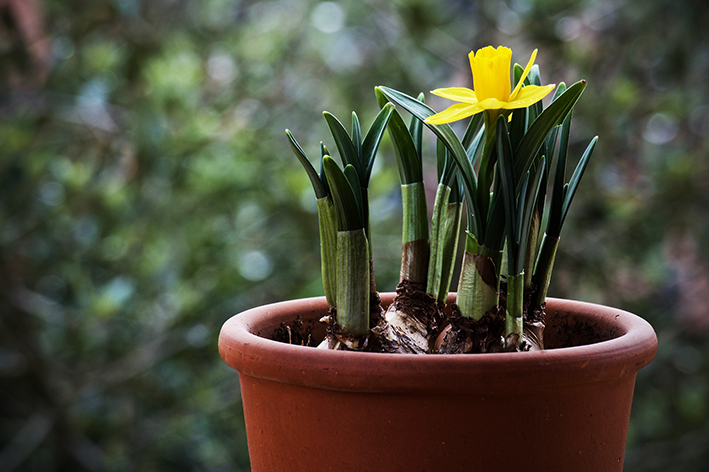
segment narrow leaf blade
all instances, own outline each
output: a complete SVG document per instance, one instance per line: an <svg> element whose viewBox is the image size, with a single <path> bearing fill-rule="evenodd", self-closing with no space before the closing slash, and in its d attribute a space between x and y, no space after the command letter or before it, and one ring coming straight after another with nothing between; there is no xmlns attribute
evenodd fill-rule
<svg viewBox="0 0 709 472"><path fill-rule="evenodd" d="M333 158L329 156L324 156L323 161L326 176L331 189L334 203L335 204L339 231L351 231L364 228L362 222L357 201L355 195L349 182L343 172Z"/></svg>
<svg viewBox="0 0 709 472"><path fill-rule="evenodd" d="M499 168L499 176L501 177L504 202L505 213L507 225L509 264L510 269L514 269L515 265L514 257L517 253L517 245L516 236L518 232L516 222L516 192L517 182L515 181L513 161L513 155L505 118L499 117L496 125L498 162Z"/></svg>
<svg viewBox="0 0 709 472"><path fill-rule="evenodd" d="M419 156L422 156L422 152L423 124L420 120L412 116L409 125L409 130L413 141ZM425 103L425 97L423 93L420 93L417 98L418 101Z"/></svg>
<svg viewBox="0 0 709 472"><path fill-rule="evenodd" d="M310 162L302 148L290 131L286 129L285 132L289 141L291 148L305 170L310 180L317 198L318 199L328 196L329 193L321 181L319 175Z"/></svg>
<svg viewBox="0 0 709 472"><path fill-rule="evenodd" d="M356 113L353 110L352 115L352 123L351 140L357 152L358 156L362 156L362 135L360 122Z"/></svg>
<svg viewBox="0 0 709 472"><path fill-rule="evenodd" d="M581 179L587 167L596 145L598 138L596 135L589 144L578 163L568 185L568 189L565 195L563 208L562 209L562 214L561 225L564 222L570 206Z"/></svg>
<svg viewBox="0 0 709 472"><path fill-rule="evenodd" d="M375 118L364 139L362 147L362 160L366 166L365 172L366 182L368 183L371 176L375 158L377 151L384 133L391 118L394 108L393 104L387 103L380 111Z"/></svg>
<svg viewBox="0 0 709 472"><path fill-rule="evenodd" d="M573 108L583 92L587 83L585 80L576 83L570 87L558 98L549 105L537 118L532 124L519 145L515 153L515 175L517 180L520 181L522 176L528 171L538 151L551 130L555 126L560 123Z"/></svg>
<svg viewBox="0 0 709 472"><path fill-rule="evenodd" d="M365 170L356 149L353 144L349 134L340 121L333 115L326 111L323 114L326 120L328 126L334 139L342 160L343 166L350 164L354 166L362 183L364 187L365 174Z"/></svg>

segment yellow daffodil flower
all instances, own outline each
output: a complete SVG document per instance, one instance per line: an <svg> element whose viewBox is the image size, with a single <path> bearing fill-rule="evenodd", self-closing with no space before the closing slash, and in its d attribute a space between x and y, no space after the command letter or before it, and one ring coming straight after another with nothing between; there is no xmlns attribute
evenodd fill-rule
<svg viewBox="0 0 709 472"><path fill-rule="evenodd" d="M460 120L486 110L507 110L525 108L537 102L547 95L555 86L554 84L542 86L531 85L523 86L524 81L534 63L537 53L535 49L518 83L511 92L510 69L512 52L509 48L500 46L496 49L490 46L478 50L476 54L471 50L469 57L473 78L474 91L467 88L459 87L444 88L433 90L431 93L441 97L460 102L451 106L445 110L429 117L425 122L431 124L442 124Z"/></svg>

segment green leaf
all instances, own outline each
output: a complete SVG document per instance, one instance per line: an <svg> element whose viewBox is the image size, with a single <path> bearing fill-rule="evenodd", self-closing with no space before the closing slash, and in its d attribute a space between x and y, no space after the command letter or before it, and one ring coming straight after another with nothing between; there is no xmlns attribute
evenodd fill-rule
<svg viewBox="0 0 709 472"><path fill-rule="evenodd" d="M517 274L524 270L525 253L529 245L528 241L530 234L530 228L533 214L537 201L545 172L545 166L546 160L542 158L538 161L530 183L526 190L524 197L524 201L519 205L524 207L520 209L522 213L522 221L520 229L517 265Z"/></svg>
<svg viewBox="0 0 709 472"><path fill-rule="evenodd" d="M454 186L458 185L456 182L458 178L458 169L457 165L453 159L450 152L443 142L439 138L436 141L437 165L438 179L438 183L444 185L453 189Z"/></svg>
<svg viewBox="0 0 709 472"><path fill-rule="evenodd" d="M321 258L321 268L323 287L328 304L331 307L336 306L337 284L337 233L338 225L335 206L331 198L323 198L317 200L319 234L320 238Z"/></svg>
<svg viewBox="0 0 709 472"><path fill-rule="evenodd" d="M483 113L479 113L474 115L469 122L463 137L461 141L464 148L468 149L474 141L481 133L483 125Z"/></svg>
<svg viewBox="0 0 709 472"><path fill-rule="evenodd" d="M366 164L365 173L367 185L370 179L376 154L385 130L395 109L393 104L387 103L380 111L375 118L366 135L362 147L362 162Z"/></svg>
<svg viewBox="0 0 709 472"><path fill-rule="evenodd" d="M551 164L551 157L544 155L540 156L540 161L545 161L543 162L544 168L543 174L541 177L540 188L539 193L537 197L537 203L536 210L539 214L539 217L542 218L544 212L548 187L549 175ZM535 170L533 167L532 174ZM558 127L554 129L554 131L559 128Z"/></svg>
<svg viewBox="0 0 709 472"><path fill-rule="evenodd" d="M538 65L534 64L525 80L525 84L540 86L542 85L540 73ZM529 112L529 123L533 123L536 119L543 111L543 105L541 100L532 105L528 108Z"/></svg>
<svg viewBox="0 0 709 472"><path fill-rule="evenodd" d="M558 238L561 230L563 210L564 194L565 178L568 149L569 136L571 124L572 113L568 113L561 126L559 149L557 156L550 204L547 231L550 237Z"/></svg>
<svg viewBox="0 0 709 472"><path fill-rule="evenodd" d="M556 100L558 98L565 92L567 88L566 84L562 80L557 86L555 90L554 94L552 98L552 102Z"/></svg>
<svg viewBox="0 0 709 472"><path fill-rule="evenodd" d="M351 140L357 152L357 156L362 156L362 139L361 128L359 120L357 115L353 110L352 115L352 125Z"/></svg>
<svg viewBox="0 0 709 472"><path fill-rule="evenodd" d="M380 87L374 87L375 95L379 107L382 108L388 103L389 103L389 100L382 90L381 91Z"/></svg>
<svg viewBox="0 0 709 472"><path fill-rule="evenodd" d="M448 124L438 125L425 124L426 119L436 113L431 108L408 95L385 86L380 86L376 88L381 90L389 100L395 103L420 120L440 139L450 151L459 169L464 184L469 210L469 222L471 226L470 230L475 234L480 234L482 227L478 205L474 197L477 192L477 179L464 147L452 128Z"/></svg>
<svg viewBox="0 0 709 472"><path fill-rule="evenodd" d="M524 212L522 209L526 201L527 191L529 187L530 177L530 172L527 172L523 178L521 184L517 183L522 189L520 194L518 197L517 205L515 208L515 232L514 236L516 245L515 246L516 250L521 252L521 244L522 240L521 235L522 233ZM519 263L519 252L518 252L513 260ZM520 273L516 266L514 273Z"/></svg>
<svg viewBox="0 0 709 472"><path fill-rule="evenodd" d="M409 125L409 131L411 135L414 144L420 159L422 155L423 122L412 116ZM425 97L423 93L420 93L417 98L418 101L425 103Z"/></svg>
<svg viewBox="0 0 709 472"><path fill-rule="evenodd" d="M447 166L452 166L453 163L448 159L450 159L449 152L441 140L437 138L436 143L436 154L437 172L438 180L439 184L444 183L443 181L445 180L449 171Z"/></svg>
<svg viewBox="0 0 709 472"><path fill-rule="evenodd" d="M320 179L320 177L308 159L304 151L290 131L286 128L285 132L289 141L291 148L305 170L310 180L317 199L323 198L328 196L329 192Z"/></svg>
<svg viewBox="0 0 709 472"><path fill-rule="evenodd" d="M324 156L328 155L329 157L330 153L325 145L321 140L320 145L320 180L328 195L331 195L328 182L324 171L323 160Z"/></svg>
<svg viewBox="0 0 709 472"><path fill-rule="evenodd" d="M506 220L504 194L500 174L500 167L496 166L496 177L493 186L493 191L488 214L485 234L484 245L492 250L501 251L504 246L504 241L506 230Z"/></svg>
<svg viewBox="0 0 709 472"><path fill-rule="evenodd" d="M463 201L464 190L462 185L460 182L460 178L457 172L455 172L450 182L451 194L450 198L449 203L453 204L454 203L462 203Z"/></svg>
<svg viewBox="0 0 709 472"><path fill-rule="evenodd" d="M320 143L321 159L326 155L331 155L328 150L325 144L321 141Z"/></svg>
<svg viewBox="0 0 709 472"><path fill-rule="evenodd" d="M481 127L477 134L466 148L466 152L471 165L474 167L482 152L484 142L485 132L484 127ZM480 116L482 121L482 114L477 115L475 116Z"/></svg>
<svg viewBox="0 0 709 472"><path fill-rule="evenodd" d="M360 215L363 215L363 200L361 188L359 185L359 179L356 171L352 165L346 165L343 172L351 188L353 194L357 203L358 210Z"/></svg>
<svg viewBox="0 0 709 472"><path fill-rule="evenodd" d="M324 156L323 161L326 176L332 192L333 201L335 205L338 222L338 231L353 231L364 227L355 194L348 179L333 158L329 156Z"/></svg>
<svg viewBox="0 0 709 472"><path fill-rule="evenodd" d="M520 109L516 109L512 111L512 117L509 128L510 138L512 149L516 149L519 145L527 131L528 125L528 108L524 108Z"/></svg>
<svg viewBox="0 0 709 472"><path fill-rule="evenodd" d="M568 185L568 189L565 193L561 222L562 226L581 179L587 167L598 140L598 136L595 136L587 147L577 165Z"/></svg>
<svg viewBox="0 0 709 472"><path fill-rule="evenodd" d="M546 139L544 144L542 147L542 152L547 158L549 163L551 163L553 159L554 153L559 131L559 126L555 126L550 132ZM558 85L552 98L552 102L562 95L566 89L566 86L564 82L560 82ZM547 174L550 170L551 166L547 164ZM568 114L571 115L572 111Z"/></svg>
<svg viewBox="0 0 709 472"><path fill-rule="evenodd" d="M328 126L334 139L342 160L343 166L350 164L354 166L360 179L361 186L366 187L366 183L365 179L366 175L365 169L358 153L347 131L339 120L326 110L323 114L326 120Z"/></svg>
<svg viewBox="0 0 709 472"><path fill-rule="evenodd" d="M515 274L514 270L516 265L514 260L518 252L517 249L518 242L516 237L518 233L516 221L516 191L517 183L515 179L513 156L505 116L500 116L497 121L497 146L499 173L502 183L502 189L504 200L505 215L507 224L509 264L509 272Z"/></svg>
<svg viewBox="0 0 709 472"><path fill-rule="evenodd" d="M515 167L514 172L518 182L521 182L521 178L529 169L538 151L551 130L555 126L560 123L573 108L583 92L587 84L586 80L582 80L569 87L565 92L548 106L537 118L532 124L515 151Z"/></svg>
<svg viewBox="0 0 709 472"><path fill-rule="evenodd" d="M366 333L369 328L370 272L369 243L364 229L348 231L338 231L337 236L337 322L344 332L359 335Z"/></svg>
<svg viewBox="0 0 709 472"><path fill-rule="evenodd" d="M513 67L513 88L515 88L521 77L524 71L524 69L520 64L516 63L515 63Z"/></svg>
<svg viewBox="0 0 709 472"><path fill-rule="evenodd" d="M550 132L541 149L541 154L547 156L550 161L553 157L557 141L560 126L555 126ZM568 116L572 114L566 115Z"/></svg>
<svg viewBox="0 0 709 472"><path fill-rule="evenodd" d="M423 177L422 164L414 142L409 130L400 114L396 109L393 109L388 123L388 131L394 145L395 156L401 185L405 185L423 181ZM380 103L384 102L388 103L386 96L380 90L374 89Z"/></svg>

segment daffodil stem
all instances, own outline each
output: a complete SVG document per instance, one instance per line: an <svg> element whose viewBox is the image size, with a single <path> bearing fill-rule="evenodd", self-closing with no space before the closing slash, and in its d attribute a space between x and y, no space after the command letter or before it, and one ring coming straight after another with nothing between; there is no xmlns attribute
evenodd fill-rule
<svg viewBox="0 0 709 472"><path fill-rule="evenodd" d="M537 286L537 289L532 300L532 308L537 308L542 306L546 301L546 297L550 282L557 249L559 245L559 237L552 237L545 233L542 239L538 256L533 280Z"/></svg>
<svg viewBox="0 0 709 472"><path fill-rule="evenodd" d="M533 212L530 227L525 254L524 270L525 274L524 284L525 290L529 289L533 280L534 266L536 261L537 251L536 252L537 246L541 219L539 211L535 208Z"/></svg>
<svg viewBox="0 0 709 472"><path fill-rule="evenodd" d="M507 276L507 299L506 324L506 336L513 334L517 335L517 342L521 341L523 330L524 291L524 272L513 276Z"/></svg>
<svg viewBox="0 0 709 472"><path fill-rule="evenodd" d="M494 152L496 141L496 122L497 118L500 114L498 110L486 110L483 112L485 127L484 143L480 161L478 173L477 202L481 215L481 221L487 221L490 199L490 191L492 184L494 175L496 159L496 153Z"/></svg>
<svg viewBox="0 0 709 472"><path fill-rule="evenodd" d="M338 263L337 284L337 321L342 330L346 333L358 335L366 333L369 328L370 272L370 259L366 234L364 228L350 231L338 231L337 236L337 259Z"/></svg>
<svg viewBox="0 0 709 472"><path fill-rule="evenodd" d="M336 305L337 299L337 221L334 204L330 197L324 197L317 200L318 218L321 249L321 267L323 286L324 292L329 306L332 307Z"/></svg>

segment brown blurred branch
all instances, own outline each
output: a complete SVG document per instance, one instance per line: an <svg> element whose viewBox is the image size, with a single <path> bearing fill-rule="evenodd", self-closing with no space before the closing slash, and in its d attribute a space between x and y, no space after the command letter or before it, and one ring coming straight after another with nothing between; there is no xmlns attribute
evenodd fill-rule
<svg viewBox="0 0 709 472"><path fill-rule="evenodd" d="M0 0L0 13L10 21L0 23L0 34L17 37L19 44L15 46L23 49L29 58L32 78L35 85L40 85L44 83L51 68L52 58L50 43L43 19L41 0Z"/></svg>

